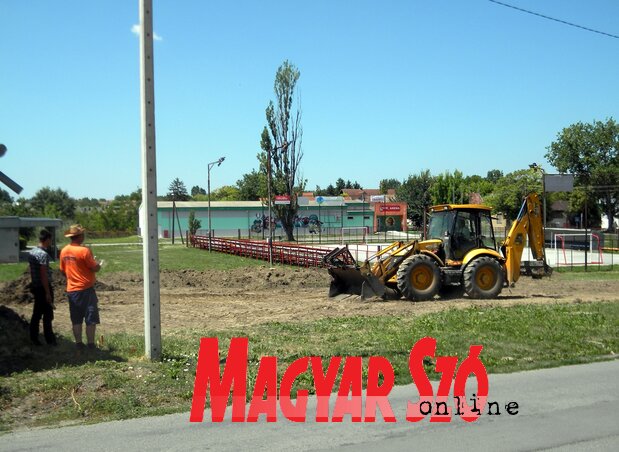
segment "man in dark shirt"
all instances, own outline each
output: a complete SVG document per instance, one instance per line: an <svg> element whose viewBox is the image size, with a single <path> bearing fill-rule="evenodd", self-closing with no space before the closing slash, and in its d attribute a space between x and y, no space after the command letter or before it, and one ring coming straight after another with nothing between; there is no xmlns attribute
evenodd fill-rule
<svg viewBox="0 0 619 452"><path fill-rule="evenodd" d="M51 233L47 230L43 229L40 233L38 246L32 249L29 254L29 261L31 277L31 291L34 297L34 303L33 312L30 324L30 337L33 344L37 345L41 345L39 338L39 324L42 317L43 319L43 330L46 342L50 345L56 345L56 339L52 327L52 321L54 317L53 310L55 309L53 295L50 264L50 257L46 250L51 245L52 239Z"/></svg>

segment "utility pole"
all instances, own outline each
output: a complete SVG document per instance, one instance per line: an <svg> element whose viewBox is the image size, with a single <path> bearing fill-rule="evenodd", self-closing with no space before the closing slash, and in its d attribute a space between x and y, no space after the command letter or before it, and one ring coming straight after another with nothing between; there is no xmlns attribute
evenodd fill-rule
<svg viewBox="0 0 619 452"><path fill-rule="evenodd" d="M159 360L161 356L160 288L158 245L158 231L157 210L155 117L154 100L154 60L153 37L152 0L140 0L139 6L140 24L140 71L141 105L141 135L142 185L143 221L144 229L141 233L145 239L143 246L144 302L145 356L151 360Z"/></svg>

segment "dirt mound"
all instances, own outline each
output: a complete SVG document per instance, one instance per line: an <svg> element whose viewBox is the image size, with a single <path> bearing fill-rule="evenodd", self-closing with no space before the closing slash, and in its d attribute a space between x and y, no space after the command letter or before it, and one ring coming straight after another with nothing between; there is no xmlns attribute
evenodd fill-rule
<svg viewBox="0 0 619 452"><path fill-rule="evenodd" d="M30 291L31 276L28 269L19 278L0 285L0 305L21 304L32 303L34 299ZM52 269L52 286L55 300L59 300L66 297L66 279L62 273L56 269ZM97 281L94 288L98 291L106 291L123 290L118 285Z"/></svg>
<svg viewBox="0 0 619 452"><path fill-rule="evenodd" d="M166 271L161 271L161 286L170 289L176 288L189 287L201 289L208 289L224 287L229 288L250 290L283 289L289 288L293 290L306 287L319 287L324 288L330 278L324 269L285 267L278 267L274 269L265 266L221 271L196 271L192 270Z"/></svg>
<svg viewBox="0 0 619 452"><path fill-rule="evenodd" d="M31 354L30 349L29 334L28 330L29 324L26 320L11 309L4 306L0 306L0 375L6 375L20 368L19 366L25 356Z"/></svg>

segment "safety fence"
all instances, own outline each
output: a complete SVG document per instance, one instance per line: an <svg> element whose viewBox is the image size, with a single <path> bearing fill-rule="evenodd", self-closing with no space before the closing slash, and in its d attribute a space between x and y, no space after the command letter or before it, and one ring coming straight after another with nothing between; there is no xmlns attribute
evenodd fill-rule
<svg viewBox="0 0 619 452"><path fill-rule="evenodd" d="M234 239L213 237L203 236L194 236L190 238L190 245L203 249L215 251L245 257L286 264L304 267L320 267L324 266L323 259L331 250L331 248L319 248L293 244L273 242L270 244L266 241L257 241L246 239Z"/></svg>

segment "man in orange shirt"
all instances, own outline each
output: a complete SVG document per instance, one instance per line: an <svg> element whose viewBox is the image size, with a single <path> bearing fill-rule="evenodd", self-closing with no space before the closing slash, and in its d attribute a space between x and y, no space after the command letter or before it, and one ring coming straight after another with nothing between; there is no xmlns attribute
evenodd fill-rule
<svg viewBox="0 0 619 452"><path fill-rule="evenodd" d="M67 293L69 302L70 314L76 346L80 349L85 347L82 338L82 323L86 323L86 335L89 348L95 348L95 337L96 325L100 323L97 297L94 287L96 281L95 274L101 267L101 263L95 260L90 249L82 245L84 241L86 231L80 224L74 224L64 233L65 237L71 238L71 243L63 248L60 255L60 269L67 278Z"/></svg>

